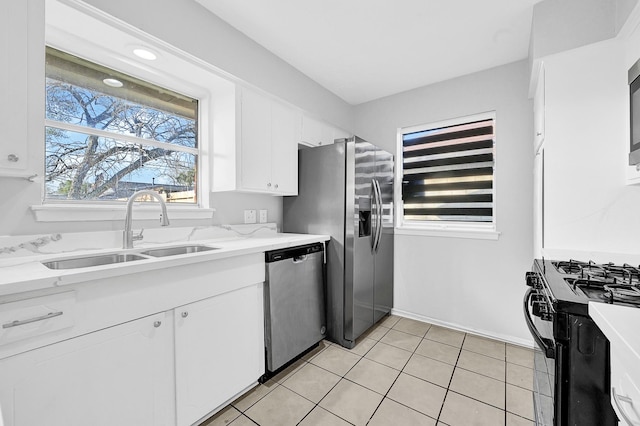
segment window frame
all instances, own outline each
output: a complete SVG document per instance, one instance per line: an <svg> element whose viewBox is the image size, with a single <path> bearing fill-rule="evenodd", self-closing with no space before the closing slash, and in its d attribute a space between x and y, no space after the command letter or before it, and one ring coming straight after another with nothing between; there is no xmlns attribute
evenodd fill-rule
<svg viewBox="0 0 640 426"><path fill-rule="evenodd" d="M497 205L497 157L498 136L496 114L495 110L481 113L447 119L439 121L399 128L397 129L396 174L395 180L396 214L397 221L396 226L396 233L400 235L412 235L497 240L500 234L497 229L498 218ZM494 128L493 161L493 171L492 180L493 184L492 213L492 222L472 222L432 221L404 221L404 205L402 195L402 186L404 170L403 136L407 134L479 121L492 119Z"/></svg>
<svg viewBox="0 0 640 426"><path fill-rule="evenodd" d="M211 165L214 133L225 131L213 128L217 114L223 115L217 104L235 93L235 82L217 68L172 45L147 34L143 31L82 3L74 1L67 4L54 1L48 3L45 25L45 44L54 48L150 82L198 100L198 171L197 204L168 203L171 219L211 219L215 210L209 206L213 172ZM126 206L126 202L71 200L45 200L45 185L42 181L40 204L30 206L37 221L51 222L86 221L123 221ZM130 47L146 46L155 52L160 60L151 62L133 57L130 52L115 51L110 39ZM136 219L157 219L157 207L150 203L142 203L136 210ZM68 22L79 22L83 23L76 28L68 28ZM40 143L44 154L44 139L33 143ZM46 74L42 69L43 88ZM41 125L45 126L44 109ZM44 155L40 167L44 171Z"/></svg>

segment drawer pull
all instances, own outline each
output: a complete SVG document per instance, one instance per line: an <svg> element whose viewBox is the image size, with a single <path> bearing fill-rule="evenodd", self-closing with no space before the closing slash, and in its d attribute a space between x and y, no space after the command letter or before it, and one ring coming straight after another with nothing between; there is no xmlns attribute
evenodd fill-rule
<svg viewBox="0 0 640 426"><path fill-rule="evenodd" d="M615 389L613 386L611 389L614 402L623 418L629 426L636 426L640 425L639 423L631 419L628 414L624 408L622 403L630 405L633 412L637 414L634 408L633 400L627 396L617 394Z"/></svg>
<svg viewBox="0 0 640 426"><path fill-rule="evenodd" d="M31 323L45 320L59 316L63 315L62 311L57 312L51 312L45 315L24 320L16 320L2 325L3 329L19 326Z"/></svg>

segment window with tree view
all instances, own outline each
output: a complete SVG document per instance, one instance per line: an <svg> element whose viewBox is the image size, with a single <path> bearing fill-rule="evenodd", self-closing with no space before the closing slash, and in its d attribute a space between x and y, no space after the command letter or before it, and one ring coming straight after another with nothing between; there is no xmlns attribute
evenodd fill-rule
<svg viewBox="0 0 640 426"><path fill-rule="evenodd" d="M45 167L46 171L45 198L49 201L69 200L82 201L126 201L129 196L138 190L145 189L156 191L168 202L197 203L198 153L198 104L197 100L52 48L46 47L46 152Z"/></svg>

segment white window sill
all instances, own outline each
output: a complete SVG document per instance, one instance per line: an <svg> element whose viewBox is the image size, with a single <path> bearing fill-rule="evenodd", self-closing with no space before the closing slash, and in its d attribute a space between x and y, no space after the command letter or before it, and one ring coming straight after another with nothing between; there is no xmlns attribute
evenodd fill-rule
<svg viewBox="0 0 640 426"><path fill-rule="evenodd" d="M501 233L492 229L487 229L455 228L457 227L443 228L409 226L395 227L395 234L398 235L422 236L437 237L458 238L487 240L498 240Z"/></svg>
<svg viewBox="0 0 640 426"><path fill-rule="evenodd" d="M125 221L126 205L117 205L45 204L43 205L34 205L30 207L34 214L37 222L62 222L85 221ZM190 206L167 205L167 213L170 220L175 219L212 219L215 209ZM136 220L151 220L158 219L160 212L160 208L157 204L151 205L141 205L136 203L133 210L133 218Z"/></svg>

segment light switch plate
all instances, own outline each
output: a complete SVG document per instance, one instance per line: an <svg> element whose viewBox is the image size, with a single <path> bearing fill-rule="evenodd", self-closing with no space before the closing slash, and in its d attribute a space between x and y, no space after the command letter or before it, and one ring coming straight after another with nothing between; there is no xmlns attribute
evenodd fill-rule
<svg viewBox="0 0 640 426"><path fill-rule="evenodd" d="M256 223L256 210L244 210L244 222L245 224Z"/></svg>
<svg viewBox="0 0 640 426"><path fill-rule="evenodd" d="M259 223L267 223L267 211L266 209L263 209L259 210Z"/></svg>

